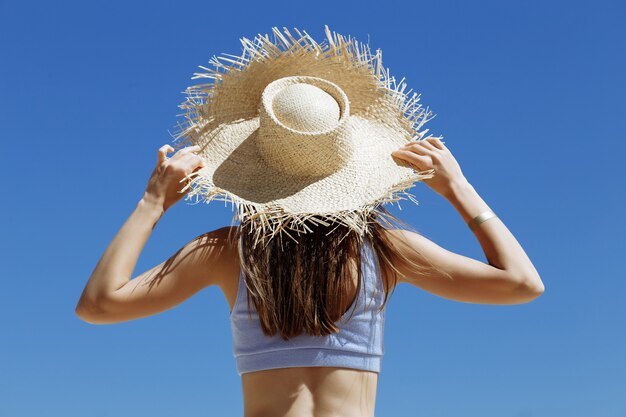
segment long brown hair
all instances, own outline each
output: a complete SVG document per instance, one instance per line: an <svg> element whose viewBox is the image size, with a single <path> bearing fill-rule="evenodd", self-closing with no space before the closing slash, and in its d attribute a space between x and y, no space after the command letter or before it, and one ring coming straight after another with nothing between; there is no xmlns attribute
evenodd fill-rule
<svg viewBox="0 0 626 417"><path fill-rule="evenodd" d="M253 234L245 232L252 225L242 222L230 236L238 248L241 269L245 277L244 282L248 290L248 307L252 301L256 307L264 334L271 336L279 333L285 341L304 332L310 335L326 336L339 330L335 323L344 315L339 306L346 306L346 297L353 285L352 277L355 271L358 277L356 291L357 298L363 286L361 262L361 247L364 239L343 225L326 220L328 226L317 224L311 232L297 235L297 240L287 237L273 237L264 245L254 243ZM417 272L434 268L414 247L418 262L409 259L400 252L398 245L407 245L403 240L392 237L389 230L399 228L415 231L411 226L394 216L381 205L368 214L369 238L377 258L385 292L384 301L380 309L384 308L397 283L398 270L395 265L399 262L413 266Z"/></svg>

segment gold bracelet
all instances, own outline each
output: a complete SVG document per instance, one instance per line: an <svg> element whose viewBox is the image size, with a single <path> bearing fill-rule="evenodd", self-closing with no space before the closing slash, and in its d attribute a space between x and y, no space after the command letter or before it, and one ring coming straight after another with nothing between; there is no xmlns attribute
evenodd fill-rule
<svg viewBox="0 0 626 417"><path fill-rule="evenodd" d="M478 215L468 222L468 225L471 231L475 231L473 230L481 223L489 219L497 216L493 211L489 210Z"/></svg>

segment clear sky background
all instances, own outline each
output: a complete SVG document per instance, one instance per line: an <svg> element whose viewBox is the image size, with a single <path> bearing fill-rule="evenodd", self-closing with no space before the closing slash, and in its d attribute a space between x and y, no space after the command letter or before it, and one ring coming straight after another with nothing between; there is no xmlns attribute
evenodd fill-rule
<svg viewBox="0 0 626 417"><path fill-rule="evenodd" d="M383 62L398 80L405 76L409 87L422 94L421 102L437 115L428 124L433 134L441 134L469 180L523 246L542 277L547 291L530 304L500 306L453 302L401 283L388 305L384 356L376 406L376 416L479 417L626 417L626 311L624 153L626 109L626 3L622 1L502 1L308 2L0 1L1 247L2 264L0 300L0 416L152 416L241 416L243 409L240 379L235 370L226 301L218 287L209 287L179 306L153 317L114 325L92 326L74 316L75 304L93 268L142 195L160 146L172 142L185 87L198 82L190 77L215 54L241 54L240 38L270 33L273 26L303 29L321 42L324 25L383 50ZM162 217L142 253L133 276L161 262L194 236L230 223L234 212L221 201L205 205L182 200ZM479 243L450 204L421 183L411 190L421 204L392 206L392 212L447 249L485 261Z"/></svg>

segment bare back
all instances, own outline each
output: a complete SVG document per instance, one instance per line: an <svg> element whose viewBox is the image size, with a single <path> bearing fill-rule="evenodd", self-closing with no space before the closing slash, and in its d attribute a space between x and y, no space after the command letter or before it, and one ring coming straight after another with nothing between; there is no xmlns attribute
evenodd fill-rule
<svg viewBox="0 0 626 417"><path fill-rule="evenodd" d="M374 416L374 412L378 380L378 373L348 368L328 367L290 367L292 368L270 369L242 374L242 386L244 401L244 417L267 416L303 417L308 416L322 417L339 416L353 417ZM228 269L232 272L224 282L221 288L232 312L237 295L239 280L239 259L232 259L233 267ZM357 277L355 273L353 280L354 284L351 288L352 293L348 303L342 307L342 312L348 310L356 295ZM237 251L228 251L233 254Z"/></svg>

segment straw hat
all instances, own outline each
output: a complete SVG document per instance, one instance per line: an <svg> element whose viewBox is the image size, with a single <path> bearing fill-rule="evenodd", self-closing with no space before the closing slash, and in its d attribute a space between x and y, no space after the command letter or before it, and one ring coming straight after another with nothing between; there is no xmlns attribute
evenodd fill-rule
<svg viewBox="0 0 626 417"><path fill-rule="evenodd" d="M406 162L392 157L391 152L411 140L421 140L428 130L418 131L434 115L418 103L420 95L405 93L404 77L399 83L382 67L382 51L371 54L369 46L330 31L325 25L326 41L318 43L304 31L294 38L286 28L273 28L274 40L259 34L253 41L242 37L243 52L241 56L226 54L210 59L213 69L200 66L206 72L194 74L192 79L206 78L214 81L186 88L186 100L179 107L184 110L185 123L178 123L179 130L173 137L178 148L199 144L206 166L190 175L186 199L219 200L233 203L237 208L236 218L241 222L248 221L256 237L255 244L284 233L296 241L294 234L312 232L311 224L334 221L347 226L361 237L369 232L366 215L383 203L398 202L406 197L417 204L417 200L407 191L418 181L434 177L434 170L418 172Z"/></svg>

